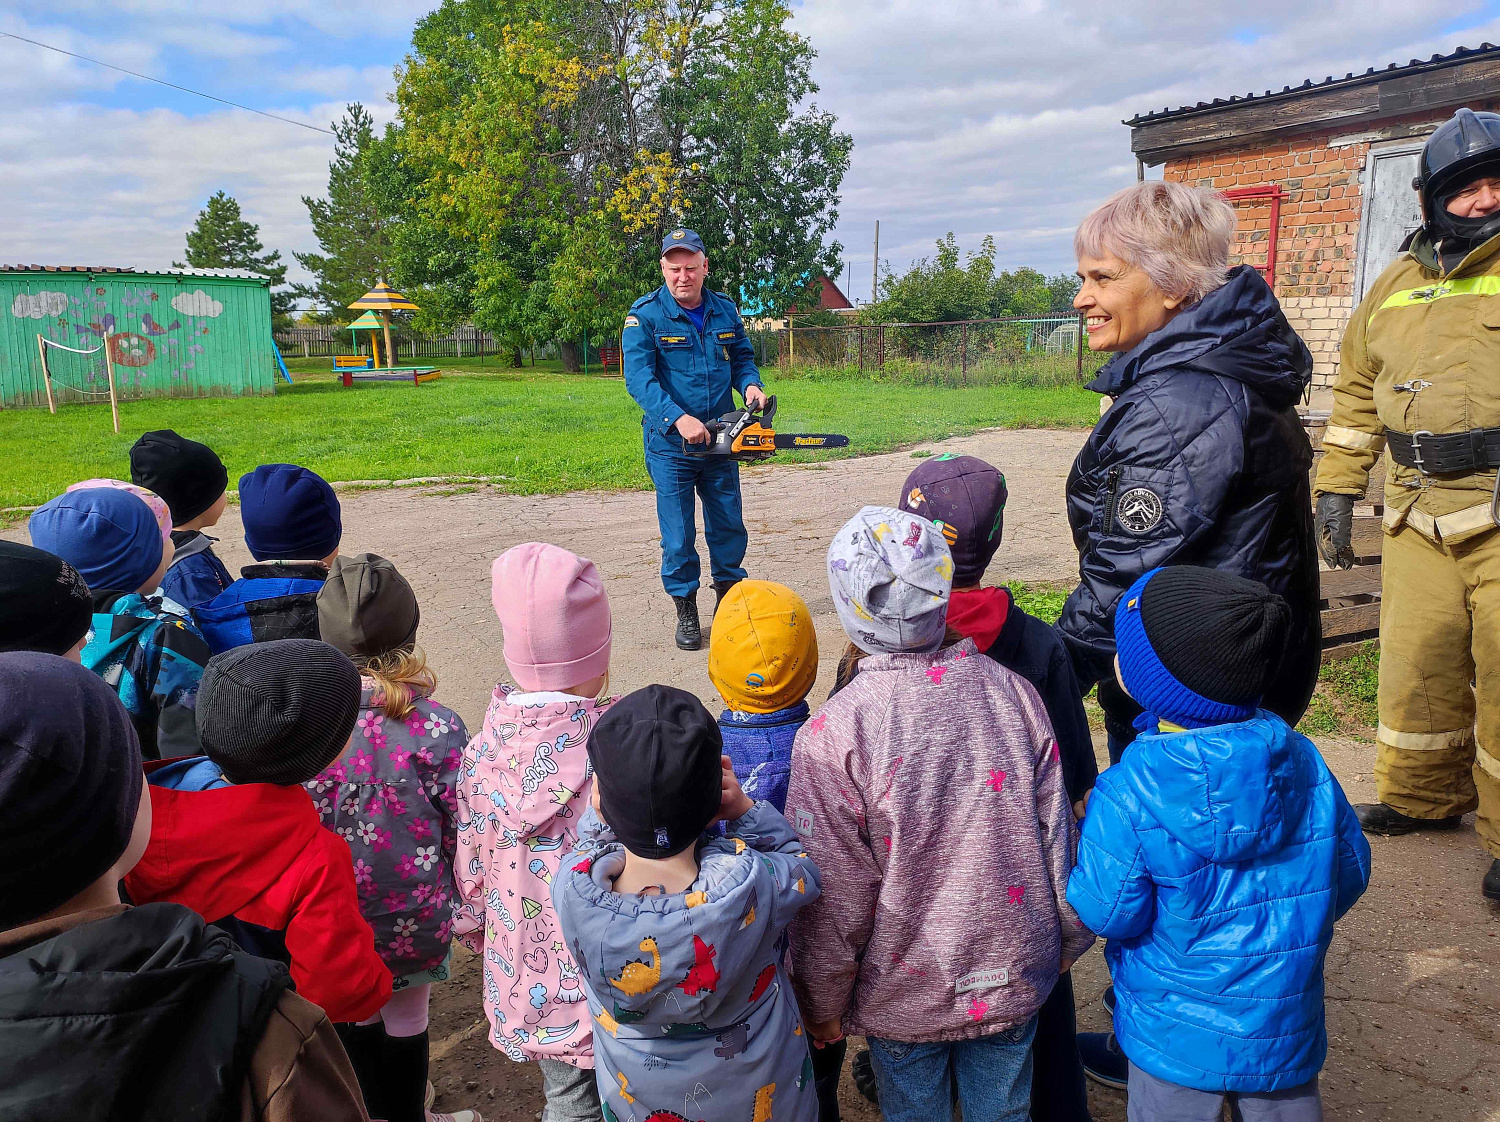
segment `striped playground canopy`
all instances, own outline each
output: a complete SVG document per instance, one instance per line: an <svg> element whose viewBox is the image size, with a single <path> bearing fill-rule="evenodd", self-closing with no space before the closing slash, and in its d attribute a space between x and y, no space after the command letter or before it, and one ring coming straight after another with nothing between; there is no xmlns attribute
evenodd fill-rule
<svg viewBox="0 0 1500 1122"><path fill-rule="evenodd" d="M396 310L419 310L417 306L403 295L390 288L385 282L380 282L362 297L348 306L352 309L370 309L383 311Z"/></svg>
<svg viewBox="0 0 1500 1122"><path fill-rule="evenodd" d="M362 330L377 330L384 327L379 318L373 311L367 311L347 326L350 331Z"/></svg>

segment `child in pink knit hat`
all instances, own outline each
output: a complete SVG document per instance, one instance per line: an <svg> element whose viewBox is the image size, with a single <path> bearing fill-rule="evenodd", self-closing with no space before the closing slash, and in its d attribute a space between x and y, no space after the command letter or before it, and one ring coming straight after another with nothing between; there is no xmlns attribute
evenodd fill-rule
<svg viewBox="0 0 1500 1122"><path fill-rule="evenodd" d="M590 803L593 779L586 750L591 729L613 699L605 697L613 626L608 600L594 563L557 546L528 542L503 553L492 565L492 600L504 634L504 659L515 684L497 684L480 733L467 745L454 872L460 892L453 933L482 956L483 1000L494 1045L516 1062L537 1061L542 1070L549 1122L597 1121L601 1112L592 1070L591 1022L577 968L566 947L551 902L550 887L561 860L576 844L579 819Z"/></svg>

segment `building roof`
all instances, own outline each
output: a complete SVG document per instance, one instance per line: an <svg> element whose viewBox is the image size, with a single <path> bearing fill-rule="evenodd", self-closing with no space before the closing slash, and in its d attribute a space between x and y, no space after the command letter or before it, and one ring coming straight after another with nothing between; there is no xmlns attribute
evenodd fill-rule
<svg viewBox="0 0 1500 1122"><path fill-rule="evenodd" d="M127 274L145 276L171 276L270 281L263 275L242 270L226 269L138 269L131 267L19 264L12 265L0 264L0 274L27 273L105 275L110 274Z"/></svg>
<svg viewBox="0 0 1500 1122"><path fill-rule="evenodd" d="M1394 76L1403 76L1441 69L1482 56L1500 54L1500 47L1486 42L1475 48L1459 47L1447 55L1435 54L1428 60L1411 59L1407 64L1391 63L1382 68L1371 67L1361 74L1349 72L1342 79L1327 75L1320 83L1308 78L1298 86L1285 85L1279 93L1268 89L1262 94L1249 93L1199 102L1194 105L1148 111L1121 122L1131 127L1202 112L1210 112L1235 104L1284 100L1303 95L1309 91L1379 82Z"/></svg>
<svg viewBox="0 0 1500 1122"><path fill-rule="evenodd" d="M1219 98L1194 105L1139 114L1123 123L1131 128L1131 150L1143 162L1154 165L1173 158L1279 141L1298 134L1333 131L1354 140L1376 141L1422 135L1434 128L1437 114L1464 105L1487 105L1500 99L1500 47L1485 42L1476 48L1460 47L1450 54L1378 68L1284 88L1279 92Z"/></svg>

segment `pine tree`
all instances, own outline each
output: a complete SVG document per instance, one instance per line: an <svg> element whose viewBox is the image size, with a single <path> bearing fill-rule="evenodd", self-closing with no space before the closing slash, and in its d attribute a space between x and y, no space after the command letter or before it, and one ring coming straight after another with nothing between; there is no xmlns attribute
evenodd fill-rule
<svg viewBox="0 0 1500 1122"><path fill-rule="evenodd" d="M316 318L332 321L351 318L346 308L379 280L391 280L393 220L380 209L380 191L373 189L368 158L376 141L373 118L361 103L351 103L342 119L334 123L335 149L329 168L327 198L302 197L322 253L294 253L295 259L316 279L312 285L297 285L296 294L313 300Z"/></svg>
<svg viewBox="0 0 1500 1122"><path fill-rule="evenodd" d="M278 327L289 319L294 303L294 293L286 284L287 265L282 263L279 251L266 252L260 239L258 226L244 219L238 201L221 190L210 197L186 236L186 265L174 261L173 268L236 269L263 275L271 279L271 301L273 321Z"/></svg>

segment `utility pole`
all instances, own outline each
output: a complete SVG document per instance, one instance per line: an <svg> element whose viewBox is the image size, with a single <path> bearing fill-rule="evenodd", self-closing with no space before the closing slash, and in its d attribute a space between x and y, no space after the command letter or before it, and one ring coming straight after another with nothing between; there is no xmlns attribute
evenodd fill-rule
<svg viewBox="0 0 1500 1122"><path fill-rule="evenodd" d="M872 303L878 302L878 274L879 252L879 240L880 222L876 219L874 242L874 259L872 263Z"/></svg>

